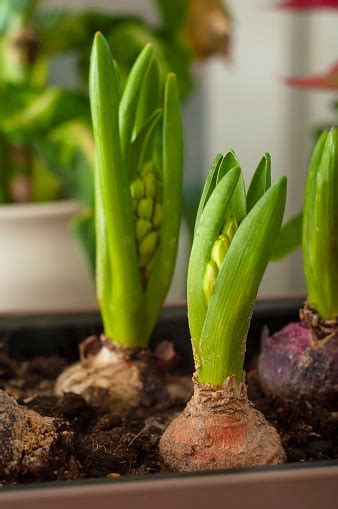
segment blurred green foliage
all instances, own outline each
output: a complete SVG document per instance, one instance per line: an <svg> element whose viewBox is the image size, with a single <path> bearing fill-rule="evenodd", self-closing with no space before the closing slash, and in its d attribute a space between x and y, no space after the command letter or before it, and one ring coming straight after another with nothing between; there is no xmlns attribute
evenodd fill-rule
<svg viewBox="0 0 338 509"><path fill-rule="evenodd" d="M126 77L139 52L147 42L151 42L157 57L161 77L173 70L177 75L181 99L186 98L192 89L191 65L192 53L184 34L184 28L190 0L153 0L161 21L154 27L139 17L118 15L101 11L74 12L57 9L45 8L40 0L1 0L0 5L0 204L33 201L44 201L66 198L76 198L84 204L82 215L74 221L73 228L94 268L95 255L93 182L94 150L87 88L90 51L94 34L99 30L105 34L119 69L122 91ZM58 88L50 85L49 75L55 56L71 54L75 62L78 85L76 90Z"/></svg>

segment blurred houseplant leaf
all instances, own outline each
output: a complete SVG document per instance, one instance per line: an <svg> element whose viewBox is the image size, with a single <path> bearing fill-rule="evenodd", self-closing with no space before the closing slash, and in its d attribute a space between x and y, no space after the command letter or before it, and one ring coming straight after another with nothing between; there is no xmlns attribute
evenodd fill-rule
<svg viewBox="0 0 338 509"><path fill-rule="evenodd" d="M2 164L0 203L16 201L12 188L13 180L24 179L26 190L19 201L38 201L68 197L75 197L81 200L85 208L83 215L74 227L83 240L88 232L88 245L93 244L93 215L93 194L92 172L94 164L91 153L92 136L90 132L84 133L89 116L88 97L80 92L47 87L47 81L52 57L59 54L72 53L81 73L82 85L86 85L88 78L88 58L94 33L99 30L105 33L111 49L116 59L121 78L120 89L124 88L125 80L135 59L146 42L151 42L158 62L157 66L152 68L150 79L155 83L155 73L160 87L169 71L174 71L177 75L181 101L188 96L193 86L191 66L193 60L204 55L195 47L193 28L203 24L202 33L209 26L211 17L206 20L201 15L200 2L190 0L156 1L160 14L160 21L156 27L135 16L112 14L93 10L78 13L60 9L46 8L40 0L2 0L0 7L0 31L2 55L6 55L6 72L2 74L0 92L0 140ZM127 159L128 167L139 166L146 156L158 162L162 149L162 143L158 127L163 112L159 110L150 117L156 109L156 101L161 102L155 92L148 102L144 99L139 102L146 106L144 111L138 111L130 152ZM219 0L206 2L218 20L228 18ZM149 153L149 138L153 138L152 153ZM93 259L94 249L90 246L87 250ZM220 48L214 47L216 53Z"/></svg>
<svg viewBox="0 0 338 509"><path fill-rule="evenodd" d="M93 137L90 127L84 122L78 121L68 121L50 131L47 139L39 139L36 143L37 150L42 159L60 180L63 184L65 193L70 197L74 197L82 203L83 209L79 216L73 219L71 227L83 250L93 274L95 273L95 226L93 176L95 153Z"/></svg>
<svg viewBox="0 0 338 509"><path fill-rule="evenodd" d="M22 106L19 111L14 111L13 114L8 114L2 120L2 128L5 132L17 135L18 137L27 135L32 136L40 133L44 133L48 130L68 120L75 118L80 118L89 119L88 98L85 94L75 91L62 90L57 88L48 88L42 91L25 106Z"/></svg>
<svg viewBox="0 0 338 509"><path fill-rule="evenodd" d="M36 146L41 157L46 163L49 168L58 176L64 187L64 193L81 201L86 208L93 208L94 204L93 176L94 160L94 145L91 130L86 123L78 121L70 121L62 124L49 132L47 138L39 138L36 142Z"/></svg>

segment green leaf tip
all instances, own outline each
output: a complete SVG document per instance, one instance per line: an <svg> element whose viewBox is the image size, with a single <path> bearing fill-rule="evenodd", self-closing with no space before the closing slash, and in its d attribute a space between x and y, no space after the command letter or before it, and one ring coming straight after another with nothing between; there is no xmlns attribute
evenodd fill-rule
<svg viewBox="0 0 338 509"><path fill-rule="evenodd" d="M224 156L221 154L217 154L213 162L206 180L203 190L201 198L199 204L196 216L195 225L195 232L197 227L203 210L217 184L222 178L225 175L234 167L240 167L239 162L233 150L229 150Z"/></svg>
<svg viewBox="0 0 338 509"><path fill-rule="evenodd" d="M244 180L239 166L230 169L216 184L213 178L223 160L217 157L208 175L206 187L209 197L207 201L205 189L202 195L203 206L195 231L188 272L188 316L197 372L200 382L221 386L227 376L235 373L238 384L242 378L243 364L247 334L254 303L260 283L272 252L274 242L281 227L286 202L286 178L282 177L271 187L268 178L250 211L239 221L233 211L233 200L239 185ZM268 156L263 158L266 168L270 170L270 161ZM268 177L269 171L264 170Z"/></svg>
<svg viewBox="0 0 338 509"><path fill-rule="evenodd" d="M154 55L154 51L151 45L147 44L142 50L135 62L129 74L121 99L119 109L119 121L120 127L121 147L123 156L125 157L127 153L128 147L132 139L133 131L135 126L141 88Z"/></svg>
<svg viewBox="0 0 338 509"><path fill-rule="evenodd" d="M252 178L251 183L248 190L247 197L247 208L249 212L256 203L265 192L271 185L271 161L270 154L266 152L263 156L256 169Z"/></svg>
<svg viewBox="0 0 338 509"><path fill-rule="evenodd" d="M323 132L314 149L310 163L305 195L302 243L305 277L307 286L308 302L320 315L324 319L330 320L338 317L338 237L337 233L338 227L338 128L334 125L329 132Z"/></svg>

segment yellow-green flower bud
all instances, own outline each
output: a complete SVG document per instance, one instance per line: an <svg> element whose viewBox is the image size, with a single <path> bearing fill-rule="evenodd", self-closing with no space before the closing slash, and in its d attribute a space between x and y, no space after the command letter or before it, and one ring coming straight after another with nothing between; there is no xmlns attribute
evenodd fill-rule
<svg viewBox="0 0 338 509"><path fill-rule="evenodd" d="M145 194L147 198L150 198L154 199L156 196L156 178L154 174L155 173L147 173L143 178L144 185L145 189Z"/></svg>
<svg viewBox="0 0 338 509"><path fill-rule="evenodd" d="M150 221L143 219L138 219L136 222L136 237L138 242L140 242L145 238L147 234L151 232L152 228L152 225Z"/></svg>
<svg viewBox="0 0 338 509"><path fill-rule="evenodd" d="M151 258L154 254L156 249L158 238L158 234L154 231L153 231L147 235L143 240L139 246L139 263L141 267L146 267L149 262Z"/></svg>
<svg viewBox="0 0 338 509"><path fill-rule="evenodd" d="M222 233L228 238L229 242L231 242L238 228L237 218L233 215L231 215L225 223L224 227L223 228Z"/></svg>
<svg viewBox="0 0 338 509"><path fill-rule="evenodd" d="M151 161L147 161L143 166L141 172L142 177L150 173L156 173L156 169L154 163Z"/></svg>
<svg viewBox="0 0 338 509"><path fill-rule="evenodd" d="M137 210L137 213L140 218L145 219L150 221L153 213L154 203L152 199L150 198L144 198L139 201L139 202Z"/></svg>
<svg viewBox="0 0 338 509"><path fill-rule="evenodd" d="M227 252L229 248L230 243L228 239L224 235L220 235L216 241L215 242L213 246L211 254L211 258L216 264L219 271L221 266Z"/></svg>
<svg viewBox="0 0 338 509"><path fill-rule="evenodd" d="M218 273L218 270L216 262L214 260L210 259L207 265L204 276L203 285L203 289L206 299L207 303L209 302L211 297Z"/></svg>
<svg viewBox="0 0 338 509"><path fill-rule="evenodd" d="M131 182L130 187L131 194L133 199L139 200L144 197L145 192L145 188L143 180L140 178L138 178Z"/></svg>
<svg viewBox="0 0 338 509"><path fill-rule="evenodd" d="M163 208L161 203L155 203L154 211L152 221L154 227L157 228L159 227L162 221L163 215Z"/></svg>

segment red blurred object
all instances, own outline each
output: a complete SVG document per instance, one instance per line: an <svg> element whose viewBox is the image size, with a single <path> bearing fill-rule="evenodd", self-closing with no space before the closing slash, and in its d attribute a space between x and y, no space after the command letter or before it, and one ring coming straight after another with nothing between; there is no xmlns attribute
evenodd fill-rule
<svg viewBox="0 0 338 509"><path fill-rule="evenodd" d="M307 76L286 78L285 82L290 85L295 86L302 88L314 89L329 90L338 90L338 60L331 68L328 72L321 74Z"/></svg>
<svg viewBox="0 0 338 509"><path fill-rule="evenodd" d="M313 9L319 9L323 8L328 9L338 9L338 0L285 0L279 3L278 7L292 9L300 10Z"/></svg>

